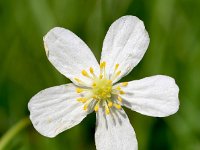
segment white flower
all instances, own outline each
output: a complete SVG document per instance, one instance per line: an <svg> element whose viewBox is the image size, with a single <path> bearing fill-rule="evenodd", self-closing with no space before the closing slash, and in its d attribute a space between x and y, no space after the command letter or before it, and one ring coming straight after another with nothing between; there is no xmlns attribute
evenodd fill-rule
<svg viewBox="0 0 200 150"><path fill-rule="evenodd" d="M30 118L36 130L43 135L49 137L54 137L58 134L78 124L90 113L96 111L96 123L95 142L98 150L138 150L137 142L134 130L131 125L127 116L121 106L125 106L135 111L148 116L163 117L171 115L178 111L179 105L178 95L179 89L173 78L162 75L158 75L142 79L129 82L115 83L127 74L139 63L147 49L149 42L149 37L142 21L134 16L123 16L114 22L109 29L104 39L101 57L101 63L99 64L89 48L80 38L70 31L63 28L57 27L50 30L44 38L44 44L48 59L55 67L59 71L73 82L73 83L52 87L44 90L35 95L30 101L28 105L30 112Z"/></svg>

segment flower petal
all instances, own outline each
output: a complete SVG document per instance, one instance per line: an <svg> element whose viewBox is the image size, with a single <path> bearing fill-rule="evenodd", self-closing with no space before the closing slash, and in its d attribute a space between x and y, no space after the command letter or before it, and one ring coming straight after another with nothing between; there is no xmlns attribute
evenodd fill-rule
<svg viewBox="0 0 200 150"><path fill-rule="evenodd" d="M175 82L173 78L166 76L161 75L157 75L155 76L149 77L139 80L137 80L129 82L127 86L122 89L125 93L125 94L121 96L123 100L123 105L135 111L145 115L159 117L163 117L171 115L177 112L179 108L179 99L178 97L179 89Z"/></svg>
<svg viewBox="0 0 200 150"><path fill-rule="evenodd" d="M99 65L95 57L89 48L80 38L70 31L66 29L59 27L55 27L48 32L44 38L44 43L47 56L49 60L54 66L59 71L73 82L76 84L78 84L76 80L74 80L75 77L83 80L87 82L88 82L88 78L82 76L81 71L84 70L89 70L90 67L93 67L94 71L98 73L99 67Z"/></svg>
<svg viewBox="0 0 200 150"><path fill-rule="evenodd" d="M103 110L104 109L99 109L96 116L97 118L96 128L95 137L95 141L97 150L137 150L137 141L133 127L132 127L126 114L123 109L119 110L113 109L111 109L111 113L108 115L107 116Z"/></svg>
<svg viewBox="0 0 200 150"><path fill-rule="evenodd" d="M142 21L136 17L134 16L123 16L114 22L110 27L107 33L103 43L103 48L101 56L101 62L106 61L107 63L106 70L109 76L110 77L111 77L114 71L116 63L117 64L119 64L119 70L121 70L121 73L115 81L116 82L121 78L130 72L139 62L142 58L148 47L149 43L149 37L144 25Z"/></svg>
<svg viewBox="0 0 200 150"><path fill-rule="evenodd" d="M72 84L67 84L65 85L57 86L46 89L40 92L33 97L32 98L28 104L28 106L30 113L30 118L32 122L35 129L41 134L48 137L54 137L58 134L76 125L82 121L86 116L89 112L83 110L83 104L77 101L76 98L80 97L80 95L75 92L75 88L77 87Z"/></svg>

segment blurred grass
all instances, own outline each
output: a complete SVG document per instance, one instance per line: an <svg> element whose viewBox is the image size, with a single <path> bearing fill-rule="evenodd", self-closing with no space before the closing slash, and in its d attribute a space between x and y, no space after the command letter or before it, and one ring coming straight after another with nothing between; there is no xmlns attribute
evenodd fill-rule
<svg viewBox="0 0 200 150"><path fill-rule="evenodd" d="M200 23L199 19L200 9L200 0L194 0L122 0L62 0L58 1L48 0L22 0L18 1L10 0L5 1L1 0L0 3L0 95L0 137L4 133L23 117L28 115L27 104L30 98L39 91L48 87L62 84L70 82L60 74L48 61L45 55L42 38L52 27L61 26L71 30L82 38L89 46L93 51L99 61L103 38L108 28L114 20L126 14L135 15L144 21L146 27L149 33L151 41L149 48L144 58L141 62L127 77L122 79L127 81L157 74L164 74L174 77L180 88L180 109L178 113L172 116L165 118L155 118L144 116L126 109L132 124L136 132L140 150L200 150L200 128L199 123L200 91L200 71L199 67L200 63ZM67 131L52 139L46 138L40 135L34 130L32 126L17 135L6 148L8 150L41 150L46 149L53 150L57 149L62 150L67 149L86 150L95 149L94 141L95 123L95 114L93 113L77 126Z"/></svg>

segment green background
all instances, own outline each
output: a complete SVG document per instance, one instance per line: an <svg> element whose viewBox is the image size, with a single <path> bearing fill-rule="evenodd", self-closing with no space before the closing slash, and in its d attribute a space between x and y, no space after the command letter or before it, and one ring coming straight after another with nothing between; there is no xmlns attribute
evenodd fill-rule
<svg viewBox="0 0 200 150"><path fill-rule="evenodd" d="M7 0L1 0L0 3L0 137L21 119L29 115L27 104L32 96L41 90L52 86L64 84L70 82L53 67L49 62L45 54L42 37L53 27L58 26L68 28L84 40L92 50L99 61L102 46L102 42L108 28L113 21L122 16L127 14L136 16L143 20L150 37L150 45L143 59L135 69L123 80L128 81L158 74L168 75L174 78L179 86L180 90L180 109L175 115L165 118L158 118L148 117L126 109L128 115L137 135L139 146L139 150L200 150L200 62L200 23L199 19L200 11L200 0L78 0ZM93 113L76 126L51 139L42 136L31 125L15 136L6 147L6 150L89 150L95 149L94 139L95 125L95 114Z"/></svg>

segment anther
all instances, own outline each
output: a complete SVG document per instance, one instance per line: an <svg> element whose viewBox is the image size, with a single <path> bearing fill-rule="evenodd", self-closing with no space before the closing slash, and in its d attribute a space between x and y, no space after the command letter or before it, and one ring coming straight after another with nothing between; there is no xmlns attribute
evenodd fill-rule
<svg viewBox="0 0 200 150"><path fill-rule="evenodd" d="M84 90L80 88L76 88L76 92L79 93L83 92Z"/></svg>
<svg viewBox="0 0 200 150"><path fill-rule="evenodd" d="M102 61L100 64L100 68L101 70L104 66L104 63Z"/></svg>
<svg viewBox="0 0 200 150"><path fill-rule="evenodd" d="M74 78L75 81L84 86L89 86L89 85L78 78Z"/></svg>
<svg viewBox="0 0 200 150"><path fill-rule="evenodd" d="M111 78L111 79L113 82L116 78L117 77L121 74L121 71L116 72L115 70L114 73Z"/></svg>
<svg viewBox="0 0 200 150"><path fill-rule="evenodd" d="M90 73L93 74L94 72L94 71L92 67L90 67Z"/></svg>
<svg viewBox="0 0 200 150"><path fill-rule="evenodd" d="M77 101L82 102L82 97L78 98L77 97Z"/></svg>
<svg viewBox="0 0 200 150"><path fill-rule="evenodd" d="M100 101L98 101L95 106L94 109L94 110L96 113L99 109L99 105Z"/></svg>
<svg viewBox="0 0 200 150"><path fill-rule="evenodd" d="M113 104L115 108L120 109L121 109L121 105L117 104Z"/></svg>
<svg viewBox="0 0 200 150"><path fill-rule="evenodd" d="M82 81L80 79L76 78L74 78L74 80L80 83Z"/></svg>
<svg viewBox="0 0 200 150"><path fill-rule="evenodd" d="M85 103L87 100L87 98L82 98L82 102Z"/></svg>
<svg viewBox="0 0 200 150"><path fill-rule="evenodd" d="M109 108L110 107L114 106L113 105L113 104L110 100L108 103Z"/></svg>
<svg viewBox="0 0 200 150"><path fill-rule="evenodd" d="M128 84L128 82L124 82L120 84L123 86L127 86Z"/></svg>
<svg viewBox="0 0 200 150"><path fill-rule="evenodd" d="M100 69L102 69L106 66L106 62L104 61L100 63Z"/></svg>
<svg viewBox="0 0 200 150"><path fill-rule="evenodd" d="M88 77L89 77L88 73L86 72L88 71L82 70L82 75Z"/></svg>
<svg viewBox="0 0 200 150"><path fill-rule="evenodd" d="M106 115L110 114L110 111L108 107L107 102L104 102L105 106L105 111Z"/></svg>
<svg viewBox="0 0 200 150"><path fill-rule="evenodd" d="M102 73L101 75L100 73L99 78L102 79L103 77Z"/></svg>
<svg viewBox="0 0 200 150"><path fill-rule="evenodd" d="M119 65L120 64L116 64L115 67L115 71L118 69Z"/></svg>
<svg viewBox="0 0 200 150"><path fill-rule="evenodd" d="M104 60L104 68L106 66L106 62Z"/></svg>
<svg viewBox="0 0 200 150"><path fill-rule="evenodd" d="M96 85L95 81L92 85L94 88Z"/></svg>
<svg viewBox="0 0 200 150"><path fill-rule="evenodd" d="M121 71L118 71L116 74L116 76L119 76L121 73Z"/></svg>
<svg viewBox="0 0 200 150"><path fill-rule="evenodd" d="M121 90L121 88L122 87L118 86L117 85L116 90Z"/></svg>
<svg viewBox="0 0 200 150"><path fill-rule="evenodd" d="M82 98L77 98L77 101L85 103L87 100L87 98L81 97Z"/></svg>
<svg viewBox="0 0 200 150"><path fill-rule="evenodd" d="M88 104L85 104L83 108L83 110L87 110L88 108Z"/></svg>
<svg viewBox="0 0 200 150"><path fill-rule="evenodd" d="M122 99L119 95L118 97L118 101L122 102Z"/></svg>
<svg viewBox="0 0 200 150"><path fill-rule="evenodd" d="M118 92L121 94L125 94L125 92L121 90L121 91Z"/></svg>
<svg viewBox="0 0 200 150"><path fill-rule="evenodd" d="M105 111L107 115L111 113L110 112L109 108L105 108Z"/></svg>
<svg viewBox="0 0 200 150"><path fill-rule="evenodd" d="M96 99L99 98L95 95L94 94L92 98L94 99Z"/></svg>
<svg viewBox="0 0 200 150"><path fill-rule="evenodd" d="M98 111L99 107L98 105L95 105L94 110L96 113Z"/></svg>
<svg viewBox="0 0 200 150"><path fill-rule="evenodd" d="M91 75L92 73L93 78L97 78L98 77L94 74L94 70L91 66L90 69L89 68ZM90 78L91 78L91 77L90 76Z"/></svg>

